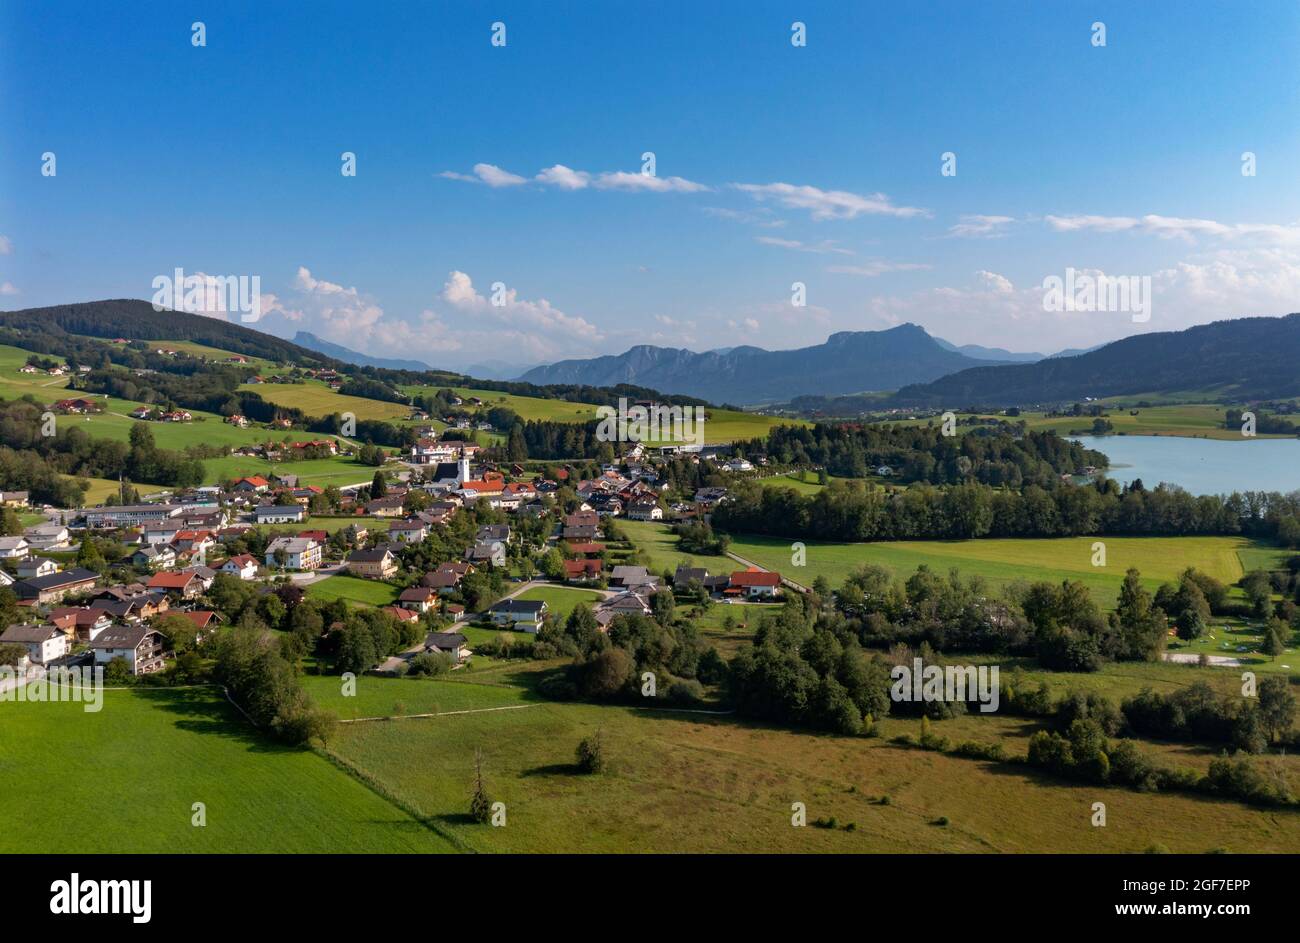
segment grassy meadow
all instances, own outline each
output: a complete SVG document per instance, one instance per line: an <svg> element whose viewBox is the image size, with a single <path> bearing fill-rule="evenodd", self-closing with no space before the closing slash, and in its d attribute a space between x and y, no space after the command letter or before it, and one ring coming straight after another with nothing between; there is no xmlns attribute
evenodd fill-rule
<svg viewBox="0 0 1300 943"><path fill-rule="evenodd" d="M0 853L208 853L443 852L455 850L447 841L313 751L282 747L250 729L214 688L105 691L102 711L87 714L79 703L0 703L0 773L7 782L23 786L0 790ZM70 784L91 785L94 796L84 814L33 815L33 796L78 802L66 793ZM206 827L191 825L195 802L206 806Z"/></svg>

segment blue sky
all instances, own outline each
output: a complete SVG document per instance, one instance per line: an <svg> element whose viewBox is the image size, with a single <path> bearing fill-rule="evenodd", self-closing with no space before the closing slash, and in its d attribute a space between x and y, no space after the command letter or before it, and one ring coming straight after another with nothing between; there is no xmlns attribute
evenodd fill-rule
<svg viewBox="0 0 1300 943"><path fill-rule="evenodd" d="M1300 3L1171 3L743 3L701 4L364 3L16 4L0 7L0 307L17 308L111 297L151 297L154 277L173 272L261 276L265 329L287 336L304 329L358 349L454 367L493 359L523 364L620 351L638 342L703 349L748 343L775 349L818 343L835 330L873 330L910 320L953 342L1049 351L1230 317L1300 310ZM1152 319L1137 325L1124 313L1044 312L1042 280L1068 269L1153 278ZM807 46L791 46L792 22L806 23ZM357 176L340 174L342 152L356 153ZM193 21L206 24L207 47L190 44ZM957 175L940 175L942 153L957 154ZM790 304L794 281L807 285L807 306ZM506 23L506 46L490 44L493 22ZM56 154L57 176L41 176L43 153ZM656 177L641 175L643 152L655 152ZM1256 154L1256 176L1241 175L1245 151ZM495 282L507 286L502 306L487 301ZM1106 24L1106 46L1091 44L1096 21Z"/></svg>

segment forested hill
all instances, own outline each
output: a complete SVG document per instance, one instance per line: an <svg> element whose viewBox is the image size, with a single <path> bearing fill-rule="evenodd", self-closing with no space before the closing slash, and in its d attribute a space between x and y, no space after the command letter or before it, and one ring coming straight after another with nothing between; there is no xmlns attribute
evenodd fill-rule
<svg viewBox="0 0 1300 943"><path fill-rule="evenodd" d="M1300 396L1300 313L1274 318L1259 317L1217 322L1177 332L1148 333L1120 340L1079 356L1048 359L1036 363L967 369L931 382L902 387L892 400L896 405L956 408L972 405L993 407L1024 406L1094 397L1208 390L1239 401Z"/></svg>
<svg viewBox="0 0 1300 943"><path fill-rule="evenodd" d="M0 312L0 329L56 336L70 334L110 339L187 341L246 355L300 363L317 363L337 369L346 365L327 356L235 322L197 314L171 310L155 311L151 302L135 299L115 299Z"/></svg>

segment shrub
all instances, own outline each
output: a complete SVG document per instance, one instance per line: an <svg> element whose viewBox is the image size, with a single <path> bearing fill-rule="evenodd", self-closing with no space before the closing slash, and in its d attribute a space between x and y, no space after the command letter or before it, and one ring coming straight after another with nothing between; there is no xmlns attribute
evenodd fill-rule
<svg viewBox="0 0 1300 943"><path fill-rule="evenodd" d="M576 750L576 757L577 765L582 772L588 774L595 774L601 772L605 767L604 743L602 733L598 730L594 734L580 741Z"/></svg>

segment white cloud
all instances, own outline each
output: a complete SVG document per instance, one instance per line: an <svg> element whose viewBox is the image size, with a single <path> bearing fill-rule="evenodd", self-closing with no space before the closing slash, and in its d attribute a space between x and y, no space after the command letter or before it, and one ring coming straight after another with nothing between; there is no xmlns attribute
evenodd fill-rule
<svg viewBox="0 0 1300 943"><path fill-rule="evenodd" d="M476 183L480 182L494 188L498 188L522 185L528 182L526 178L517 175L504 170L498 166L486 163L476 163L473 169L473 176L446 170L439 175L443 178Z"/></svg>
<svg viewBox="0 0 1300 943"><path fill-rule="evenodd" d="M1052 229L1059 232L1093 231L1110 233L1117 232L1137 232L1167 239L1180 239L1191 241L1198 237L1219 238L1229 240L1245 238L1276 245L1300 245L1300 225L1262 224L1245 223L1229 224L1206 219L1172 217L1149 214L1141 217L1085 215L1069 216L1047 215L1045 220Z"/></svg>
<svg viewBox="0 0 1300 943"><path fill-rule="evenodd" d="M638 192L699 192L709 190L707 186L676 176L662 177L621 171L601 173L596 179L595 186L600 189L624 190Z"/></svg>
<svg viewBox="0 0 1300 943"><path fill-rule="evenodd" d="M561 164L557 164L543 170L536 175L535 179L544 184L554 186L568 190L576 190L586 188L590 181L590 173L574 170Z"/></svg>
<svg viewBox="0 0 1300 943"><path fill-rule="evenodd" d="M661 177L622 171L603 172L599 174L574 169L562 164L556 164L538 172L531 180L541 185L571 191L581 190L590 187L605 190L666 193L672 192L689 193L708 191L711 187L677 176ZM438 175L442 178L474 183L484 183L495 188L511 187L530 183L529 179L504 170L492 164L480 163L474 166L472 175L447 170Z"/></svg>
<svg viewBox="0 0 1300 943"><path fill-rule="evenodd" d="M8 255L12 253L12 241L6 236L0 234L0 255Z"/></svg>
<svg viewBox="0 0 1300 943"><path fill-rule="evenodd" d="M932 266L921 263L915 263L893 262L879 259L869 261L861 265L843 265L827 266L826 271L831 273L855 275L866 277L877 277L884 274L896 272L929 270Z"/></svg>
<svg viewBox="0 0 1300 943"><path fill-rule="evenodd" d="M493 304L491 300L478 292L468 274L460 271L452 271L444 285L440 298L461 312L489 317L495 321L513 328L530 328L529 334L536 335L529 346L530 352L544 356L565 350L565 345L577 342L589 345L602 339L602 333L595 325L580 317L569 315L558 309L545 299L534 301L521 299L515 289L505 288L500 292L501 304Z"/></svg>
<svg viewBox="0 0 1300 943"><path fill-rule="evenodd" d="M961 216L959 222L948 229L949 236L958 237L978 237L990 238L1002 236L1006 227L1015 221L1013 217L994 215L965 214Z"/></svg>
<svg viewBox="0 0 1300 943"><path fill-rule="evenodd" d="M811 186L800 186L779 182L767 184L736 183L731 185L759 201L772 200L785 207L808 210L813 220L851 219L861 215L883 215L904 218L930 215L928 211L920 208L895 205L885 194L877 193L864 196L846 191L827 191Z"/></svg>
<svg viewBox="0 0 1300 943"><path fill-rule="evenodd" d="M0 295L4 295L9 296L19 294L18 290L10 281L5 281L0 284Z"/></svg>
<svg viewBox="0 0 1300 943"><path fill-rule="evenodd" d="M787 225L785 220L774 218L770 209L766 207L758 207L752 212L740 211L728 208L714 207L704 207L703 212L711 216L765 228L778 228Z"/></svg>
<svg viewBox="0 0 1300 943"><path fill-rule="evenodd" d="M818 243L807 243L797 240L765 236L758 236L754 239L761 244L790 249L796 251L819 254L830 254L853 255L853 251L837 246L833 240L824 240Z"/></svg>

